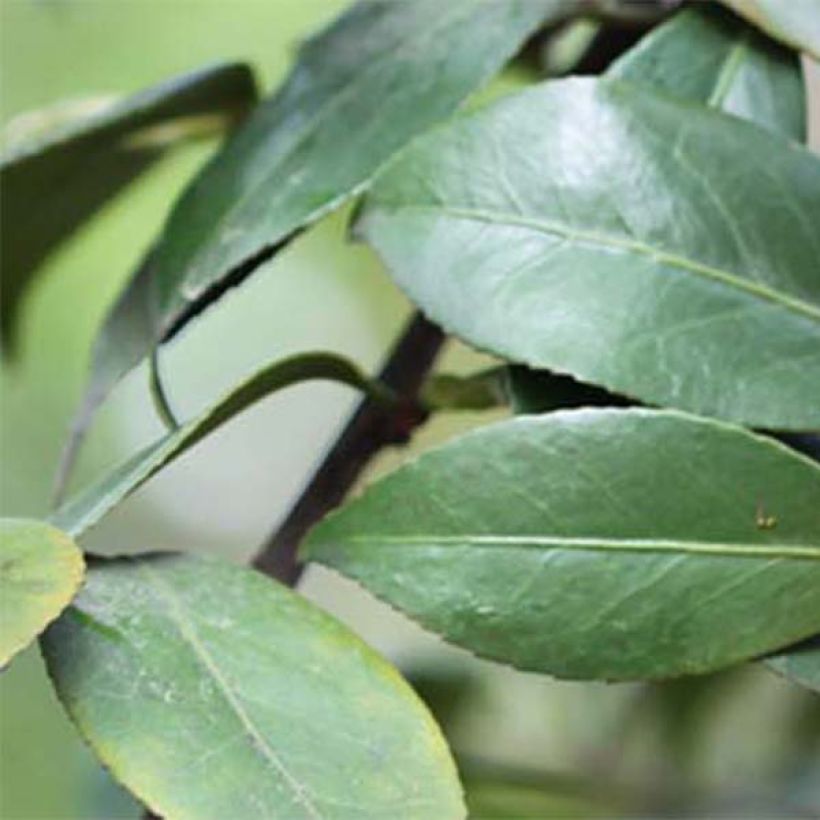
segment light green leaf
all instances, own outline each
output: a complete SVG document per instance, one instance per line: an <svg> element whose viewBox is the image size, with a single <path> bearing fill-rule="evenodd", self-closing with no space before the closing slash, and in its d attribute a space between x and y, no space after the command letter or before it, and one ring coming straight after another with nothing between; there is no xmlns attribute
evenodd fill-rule
<svg viewBox="0 0 820 820"><path fill-rule="evenodd" d="M816 59L820 60L820 3L816 0L722 0L722 2L775 38L795 48L805 51Z"/></svg>
<svg viewBox="0 0 820 820"><path fill-rule="evenodd" d="M80 550L65 534L46 524L34 520L0 518L0 667L6 666L13 656L30 644L69 603L81 585L84 573L84 563Z"/></svg>
<svg viewBox="0 0 820 820"><path fill-rule="evenodd" d="M607 76L629 81L679 97L706 104L802 142L806 135L805 88L798 56L755 30L734 15L714 5L700 4L682 11L652 31L609 68Z"/></svg>
<svg viewBox="0 0 820 820"><path fill-rule="evenodd" d="M661 96L621 81L578 78L545 83L425 135L401 154L372 187L356 229L381 254L395 280L432 319L472 344L515 361L559 371L647 403L666 405L763 427L806 430L820 426L820 278L815 274L820 242L815 216L820 212L820 160L803 148L730 116Z"/></svg>
<svg viewBox="0 0 820 820"><path fill-rule="evenodd" d="M42 261L76 228L161 155L166 147L181 139L222 130L242 116L255 99L255 86L249 70L244 64L222 64L186 74L121 100L96 99L27 114L24 127L18 123L13 141L0 160L0 196L3 202L3 227L0 245L0 271L2 275L2 319L4 352L12 353L20 303L32 276Z"/></svg>
<svg viewBox="0 0 820 820"><path fill-rule="evenodd" d="M820 622L820 467L777 443L732 426L671 411L591 409L515 418L472 432L403 467L330 516L308 536L302 556L343 572L444 638L488 658L561 677L621 679L661 678L712 671L790 644L819 630Z"/></svg>
<svg viewBox="0 0 820 820"><path fill-rule="evenodd" d="M497 4L462 0L377 1L360 3L303 46L291 76L280 91L260 107L241 132L189 187L174 209L154 252L135 276L109 316L94 350L91 383L83 415L87 417L123 374L230 287L236 285L303 228L362 189L376 170L412 137L450 115L459 103L500 69L526 38L544 21L565 16L577 5L573 0L506 0Z"/></svg>
<svg viewBox="0 0 820 820"><path fill-rule="evenodd" d="M456 772L443 739L427 711L398 673L345 627L291 591L256 572L219 561L164 555L93 562L84 591L41 639L48 668L60 698L79 729L110 772L153 811L171 820L218 818L456 818L464 815Z"/></svg>
<svg viewBox="0 0 820 820"><path fill-rule="evenodd" d="M765 662L771 669L801 685L820 693L820 637L814 637L788 652L768 658Z"/></svg>
<svg viewBox="0 0 820 820"><path fill-rule="evenodd" d="M113 508L165 466L172 462L210 433L256 402L276 391L306 380L327 380L340 382L368 392L387 401L392 397L362 374L356 366L343 358L329 353L306 353L275 362L259 371L230 391L196 417L167 434L132 457L60 507L50 518L54 524L78 538Z"/></svg>

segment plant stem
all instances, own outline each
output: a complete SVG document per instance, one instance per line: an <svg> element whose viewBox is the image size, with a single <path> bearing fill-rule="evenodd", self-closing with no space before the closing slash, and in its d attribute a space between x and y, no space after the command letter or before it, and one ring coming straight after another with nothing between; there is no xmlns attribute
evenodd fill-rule
<svg viewBox="0 0 820 820"><path fill-rule="evenodd" d="M179 427L179 423L172 409L164 388L159 368L158 353L159 349L156 345L152 350L149 361L149 387L155 410L168 431L173 431Z"/></svg>
<svg viewBox="0 0 820 820"><path fill-rule="evenodd" d="M428 414L419 400L419 392L441 349L445 336L439 328L417 313L408 324L387 359L378 377L382 384L397 394L399 401L388 407L369 397L363 399L281 525L271 536L252 564L259 570L290 586L295 586L304 569L297 559L297 548L308 530L341 502L374 456L387 446L406 444L414 430L426 420Z"/></svg>

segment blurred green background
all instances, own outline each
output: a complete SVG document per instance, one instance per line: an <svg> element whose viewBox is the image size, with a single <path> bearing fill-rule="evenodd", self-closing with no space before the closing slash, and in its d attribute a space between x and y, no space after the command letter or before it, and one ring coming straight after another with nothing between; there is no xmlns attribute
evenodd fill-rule
<svg viewBox="0 0 820 820"><path fill-rule="evenodd" d="M762 669L747 668L700 681L654 686L561 683L495 666L444 646L345 581L312 568L303 587L306 594L346 621L405 671L436 710L458 753L478 804L486 815L546 817L689 813L699 816L817 816L820 809L820 712L816 700ZM283 78L299 40L343 8L340 0L4 0L0 6L0 115L4 124L19 113L67 98L133 91L214 60L242 59L252 63L265 90ZM26 301L21 357L2 371L0 502L5 515L44 515L63 437L83 385L89 346L105 310L158 229L175 195L215 147L202 143L178 148L108 206L52 258ZM174 406L186 417L264 362L299 350L329 348L346 353L366 367L374 368L410 310L367 249L345 242L346 211L324 220L193 324L167 349L163 363ZM212 437L128 501L88 538L88 546L100 552L167 549L212 551L245 561L284 514L356 398L338 386L307 385L269 399ZM51 693L38 652L31 648L0 676L0 814L5 818L138 817L139 807L109 779L77 737ZM160 433L148 399L144 370L129 376L99 416L78 470L78 485ZM456 415L435 419L412 445L416 451L488 416ZM485 360L454 344L444 358L450 370L471 369ZM407 453L386 453L373 470L389 470ZM513 88L519 78L508 74L493 90Z"/></svg>

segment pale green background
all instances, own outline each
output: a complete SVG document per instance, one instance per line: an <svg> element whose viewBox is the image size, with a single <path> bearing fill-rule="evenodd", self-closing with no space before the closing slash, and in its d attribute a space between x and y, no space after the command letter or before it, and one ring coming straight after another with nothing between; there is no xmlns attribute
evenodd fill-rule
<svg viewBox="0 0 820 820"><path fill-rule="evenodd" d="M795 748L795 726L817 728L817 711L792 687L760 669L727 678L704 710L721 716L698 727L690 748L681 728L664 729L655 717L656 692L641 687L567 684L509 671L445 648L346 583L313 569L304 589L406 669L439 662L479 680L473 706L453 726L454 743L467 753L564 774L587 774L641 790L696 786L707 795L751 795L752 802L787 797L805 806L817 798L816 747ZM333 0L2 0L0 64L2 119L68 97L135 90L213 60L244 59L253 64L265 89L280 81L300 39L344 5ZM106 307L159 227L172 198L212 148L202 145L179 149L113 203L53 258L27 303L21 360L2 372L2 514L44 515L52 474L70 415L81 391L90 339ZM300 350L332 347L373 368L409 310L368 250L344 243L345 213L326 220L196 322L171 347L164 360L174 405L186 417L263 362ZM251 554L288 507L355 397L341 387L308 385L265 401L145 487L96 531L88 542L97 551L176 549L217 551L241 560ZM10 818L135 817L138 809L110 781L77 738L50 691L37 650L30 650L0 677L0 817ZM101 415L81 464L80 483L159 433L146 395L144 371L130 376ZM417 449L478 418L440 419L422 434ZM481 361L460 349L447 355L449 364L463 369ZM387 453L376 469L388 469L399 456Z"/></svg>

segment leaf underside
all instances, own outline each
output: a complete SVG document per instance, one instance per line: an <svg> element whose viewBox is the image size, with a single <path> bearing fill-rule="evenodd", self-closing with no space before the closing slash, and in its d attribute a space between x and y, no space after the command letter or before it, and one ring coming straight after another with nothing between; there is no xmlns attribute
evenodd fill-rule
<svg viewBox="0 0 820 820"><path fill-rule="evenodd" d="M816 60L820 60L820 16L816 0L746 0L722 0L723 3L775 38L794 48L805 51Z"/></svg>
<svg viewBox="0 0 820 820"><path fill-rule="evenodd" d="M307 380L326 380L338 382L368 392L386 401L391 400L354 365L347 360L334 354L321 352L300 354L274 363L258 371L228 392L194 418L149 445L70 499L51 515L51 520L54 525L79 538L107 513L154 475L212 432L252 405L276 391Z"/></svg>
<svg viewBox="0 0 820 820"><path fill-rule="evenodd" d="M787 652L770 657L764 662L767 666L776 672L805 687L820 693L820 634Z"/></svg>
<svg viewBox="0 0 820 820"><path fill-rule="evenodd" d="M476 3L472 0L415 0L411 3L378 0L358 4L300 49L296 65L282 89L258 108L247 124L192 183L175 206L157 244L113 308L95 345L90 382L74 437L81 438L93 412L122 376L228 289L237 285L302 229L362 189L376 170L411 138L450 115L465 98L495 74L541 23L566 16L577 4L571 0L507 0L502 3Z"/></svg>

